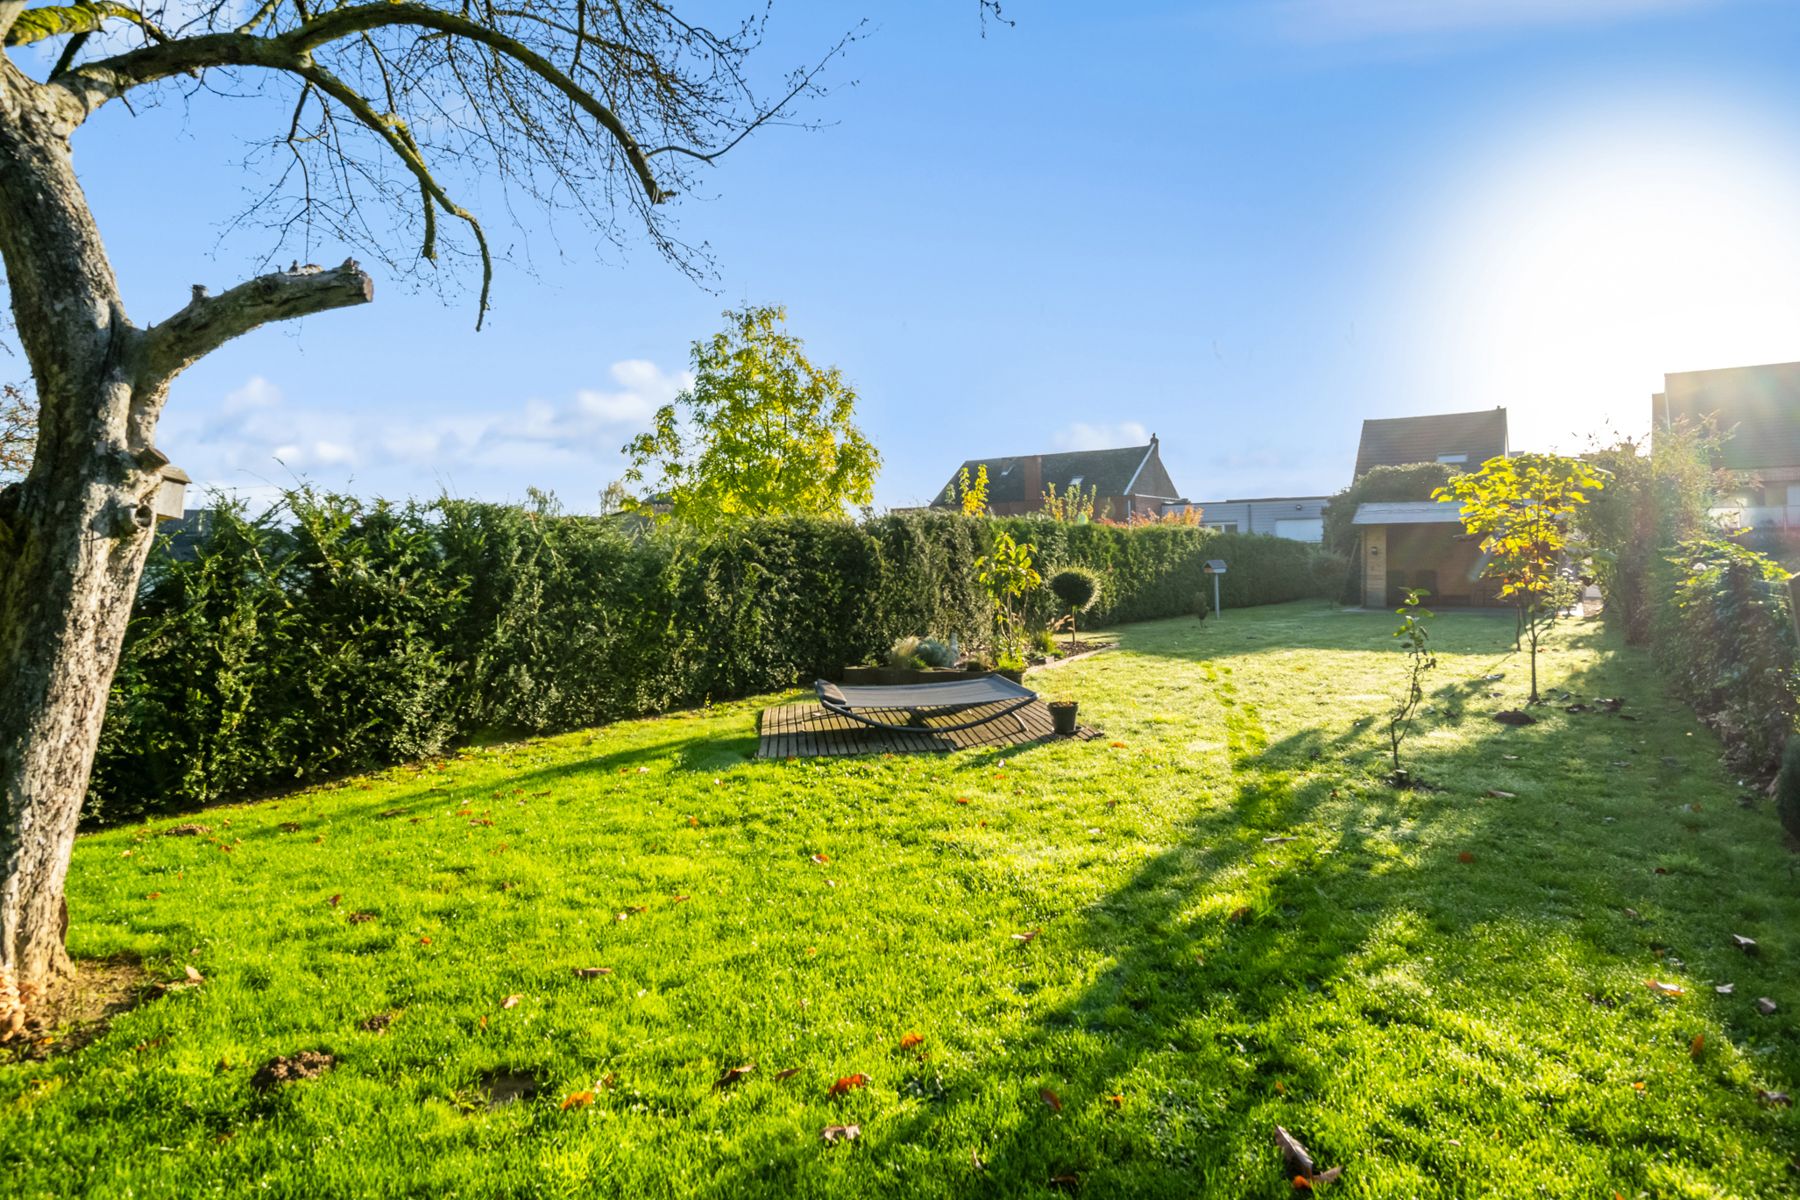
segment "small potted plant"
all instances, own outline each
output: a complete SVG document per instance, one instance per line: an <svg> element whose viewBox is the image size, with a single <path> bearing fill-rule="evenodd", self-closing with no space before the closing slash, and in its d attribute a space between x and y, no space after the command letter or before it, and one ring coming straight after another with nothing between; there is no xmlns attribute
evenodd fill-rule
<svg viewBox="0 0 1800 1200"><path fill-rule="evenodd" d="M1053 700L1048 704L1055 734L1062 736L1072 736L1077 729L1078 701L1064 697Z"/></svg>

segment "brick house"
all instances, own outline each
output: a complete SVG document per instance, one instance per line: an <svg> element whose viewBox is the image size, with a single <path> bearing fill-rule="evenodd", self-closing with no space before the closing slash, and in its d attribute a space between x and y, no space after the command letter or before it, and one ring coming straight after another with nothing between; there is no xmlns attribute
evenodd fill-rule
<svg viewBox="0 0 1800 1200"><path fill-rule="evenodd" d="M933 502L933 508L957 508L956 488L964 469L973 481L982 465L988 469L988 509L996 516L1024 515L1041 511L1047 489L1061 496L1072 486L1096 493L1094 516L1121 522L1132 517L1155 517L1180 496L1160 458L1159 440L1153 435L1147 445L1099 450L970 459L954 472Z"/></svg>

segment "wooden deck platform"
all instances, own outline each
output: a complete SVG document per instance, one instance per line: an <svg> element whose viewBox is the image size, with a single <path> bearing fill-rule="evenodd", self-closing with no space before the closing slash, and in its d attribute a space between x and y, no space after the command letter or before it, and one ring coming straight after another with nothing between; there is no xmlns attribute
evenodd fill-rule
<svg viewBox="0 0 1800 1200"><path fill-rule="evenodd" d="M842 755L939 753L978 748L1003 748L1055 739L1049 708L1041 699L1016 712L972 728L950 731L933 727L965 723L981 714L978 708L927 719L917 731L896 732L871 728L827 712L816 702L784 705L765 709L759 716L759 758L813 757ZM906 711L870 711L871 717L896 724L907 722ZM1096 730L1082 726L1073 737L1086 741L1101 735Z"/></svg>

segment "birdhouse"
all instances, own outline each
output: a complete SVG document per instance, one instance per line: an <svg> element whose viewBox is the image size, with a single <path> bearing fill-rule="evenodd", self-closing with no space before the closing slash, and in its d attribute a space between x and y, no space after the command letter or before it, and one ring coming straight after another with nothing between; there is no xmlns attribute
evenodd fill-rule
<svg viewBox="0 0 1800 1200"><path fill-rule="evenodd" d="M183 470L171 464L165 464L160 470L160 483L155 500L155 516L158 521L183 518L185 507L185 491L191 479Z"/></svg>
<svg viewBox="0 0 1800 1200"><path fill-rule="evenodd" d="M1227 573L1227 564L1225 560L1211 559L1204 562L1202 567L1203 573L1221 575Z"/></svg>

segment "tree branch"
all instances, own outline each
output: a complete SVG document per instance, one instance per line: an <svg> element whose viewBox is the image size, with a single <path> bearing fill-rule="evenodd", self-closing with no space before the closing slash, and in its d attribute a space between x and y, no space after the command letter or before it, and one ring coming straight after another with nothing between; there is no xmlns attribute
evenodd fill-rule
<svg viewBox="0 0 1800 1200"><path fill-rule="evenodd" d="M373 297L373 279L352 259L332 269L306 268L263 275L238 285L217 296L209 296L197 285L193 301L164 321L144 331L145 365L152 383L166 382L198 359L232 339L268 323L369 302Z"/></svg>
<svg viewBox="0 0 1800 1200"><path fill-rule="evenodd" d="M163 31L136 9L106 0L85 0L80 4L30 7L19 12L4 34L4 43L9 46L23 46L52 37L90 34L101 30L107 20L124 20L139 26L153 41L164 42L168 40Z"/></svg>

